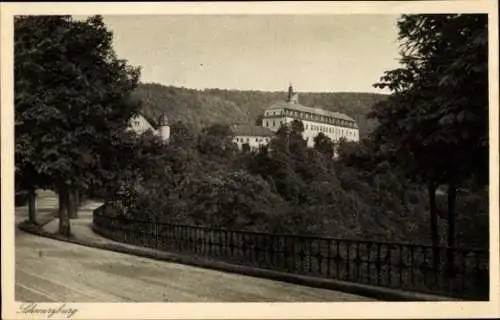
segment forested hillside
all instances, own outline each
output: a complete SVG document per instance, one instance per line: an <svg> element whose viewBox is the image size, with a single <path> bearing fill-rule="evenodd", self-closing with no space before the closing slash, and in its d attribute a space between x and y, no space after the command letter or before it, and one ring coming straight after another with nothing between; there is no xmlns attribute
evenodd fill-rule
<svg viewBox="0 0 500 320"><path fill-rule="evenodd" d="M264 110L275 102L286 98L286 92L243 91L214 89L200 90L181 88L156 84L141 84L133 94L143 102L143 112L146 117L154 121L162 112L166 112L172 122L182 121L193 129L198 130L210 124L219 123L231 124L236 123L255 123L256 119ZM374 104L379 101L385 99L385 95L370 93L307 93L299 92L301 104L312 107L319 107L327 110L343 112L357 120L362 137L373 130L374 124L372 120L366 119L366 115Z"/></svg>

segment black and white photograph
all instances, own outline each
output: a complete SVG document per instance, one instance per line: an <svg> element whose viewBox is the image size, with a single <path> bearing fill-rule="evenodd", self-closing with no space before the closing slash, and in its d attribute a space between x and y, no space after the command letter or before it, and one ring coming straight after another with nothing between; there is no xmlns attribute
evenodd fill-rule
<svg viewBox="0 0 500 320"><path fill-rule="evenodd" d="M163 313L128 308L136 303L154 303L171 316L211 317L185 311L198 308L196 304L171 314L178 303L253 303L238 312L257 319L261 311L284 302L300 311L263 311L269 317L295 318L315 314L315 304L302 308L300 303L318 303L319 317L339 317L335 309L370 316L369 308L379 302L417 303L393 313L406 317L430 302L447 303L450 317L461 310L470 316L498 316L498 166L498 126L498 72L498 53L491 57L498 44L498 21L495 1L478 1L480 10L400 10L346 11L346 3L331 1L314 11L271 10L259 13L234 10L200 12L207 2L174 13L144 4L150 10L144 15L140 4L112 3L100 10L76 12L73 6L49 12L46 5L23 13L20 4L2 4L2 43L2 232L2 269L9 273L10 310L2 319L72 319L92 317L81 310L87 304L126 303L113 308L124 317L156 318ZM304 3L285 4L281 8L303 8ZM113 13L121 5L131 9Z"/></svg>

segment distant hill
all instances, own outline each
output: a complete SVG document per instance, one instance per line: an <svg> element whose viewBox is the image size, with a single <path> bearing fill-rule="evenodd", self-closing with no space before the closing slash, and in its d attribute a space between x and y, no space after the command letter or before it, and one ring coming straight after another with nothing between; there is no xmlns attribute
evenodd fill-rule
<svg viewBox="0 0 500 320"><path fill-rule="evenodd" d="M287 92L244 91L216 89L199 90L160 85L161 84L140 84L134 93L134 97L141 100L143 104L142 112L149 119L157 119L161 113L166 112L171 123L182 121L197 131L205 126L218 122L227 124L242 123L255 123L257 117L262 114L264 110L275 102L286 98ZM374 104L386 98L386 95L371 93L319 93L299 92L300 103L306 106L323 108L327 110L343 112L355 119L358 123L360 130L360 135L364 136L372 131L375 125L374 121L366 119L366 115Z"/></svg>

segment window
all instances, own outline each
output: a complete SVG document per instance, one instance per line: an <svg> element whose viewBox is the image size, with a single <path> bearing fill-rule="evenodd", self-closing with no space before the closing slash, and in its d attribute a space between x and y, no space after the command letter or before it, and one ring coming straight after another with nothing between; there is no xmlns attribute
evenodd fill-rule
<svg viewBox="0 0 500 320"><path fill-rule="evenodd" d="M275 121L273 119L273 128L275 125Z"/></svg>

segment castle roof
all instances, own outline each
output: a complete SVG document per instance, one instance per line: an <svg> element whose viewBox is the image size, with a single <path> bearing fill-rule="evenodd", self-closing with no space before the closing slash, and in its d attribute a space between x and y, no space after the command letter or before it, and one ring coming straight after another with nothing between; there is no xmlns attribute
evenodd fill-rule
<svg viewBox="0 0 500 320"><path fill-rule="evenodd" d="M247 124L236 124L238 125L233 125L232 130L233 130L234 136L250 136L267 137L271 137L275 136L275 133L269 129L265 127Z"/></svg>
<svg viewBox="0 0 500 320"><path fill-rule="evenodd" d="M343 113L337 112L328 111L323 109L318 108L314 108L305 106L298 103L292 103L284 101L281 101L274 104L266 110L279 109L287 109L295 111L302 112L310 113L322 116L327 116L349 121L355 121L354 119Z"/></svg>

